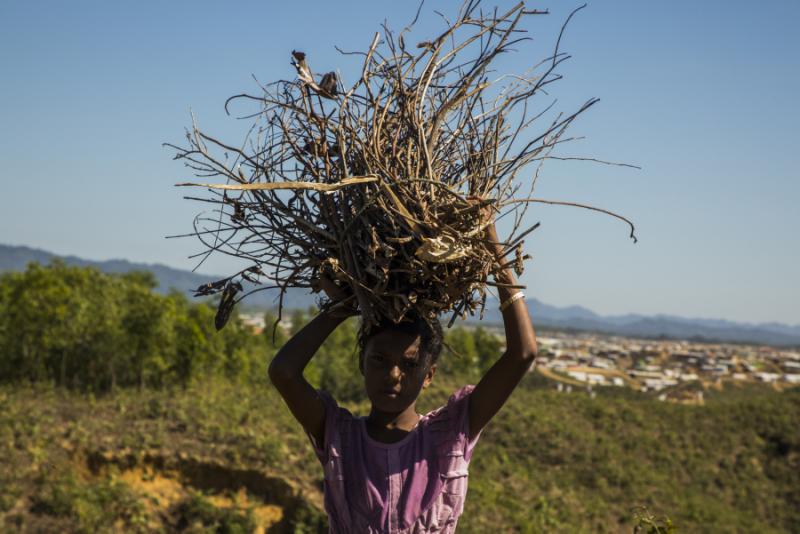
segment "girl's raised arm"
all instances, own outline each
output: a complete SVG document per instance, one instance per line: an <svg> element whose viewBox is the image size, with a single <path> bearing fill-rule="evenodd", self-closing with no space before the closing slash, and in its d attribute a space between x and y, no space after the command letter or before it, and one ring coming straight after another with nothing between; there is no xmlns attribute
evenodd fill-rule
<svg viewBox="0 0 800 534"><path fill-rule="evenodd" d="M320 445L324 442L325 407L317 392L303 376L304 369L325 340L349 314L322 312L301 329L280 349L269 366L269 378L284 400L294 416L307 432L311 434Z"/></svg>
<svg viewBox="0 0 800 534"><path fill-rule="evenodd" d="M513 288L517 283L512 271L507 267L500 275L496 276L506 338L506 351L485 374L471 393L469 403L469 415L470 441L474 438L478 433L500 409L521 380L530 369L537 355L537 344L534 330L521 292ZM487 238L491 242L499 261L503 252L499 242L494 224L487 227Z"/></svg>

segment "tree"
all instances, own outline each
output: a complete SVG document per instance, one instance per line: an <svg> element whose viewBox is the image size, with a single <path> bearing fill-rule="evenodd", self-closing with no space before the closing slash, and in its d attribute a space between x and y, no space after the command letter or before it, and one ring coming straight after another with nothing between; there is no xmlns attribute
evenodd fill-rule
<svg viewBox="0 0 800 534"><path fill-rule="evenodd" d="M308 322L308 317L304 311L299 309L295 309L292 313L290 320L291 323L290 328L290 335L293 336L301 330L304 325Z"/></svg>
<svg viewBox="0 0 800 534"><path fill-rule="evenodd" d="M271 347L263 336L254 335L236 315L232 316L227 328L218 333L214 326L215 311L207 303L191 304L181 293L173 292L166 297L155 293L156 281L151 273L105 274L93 268L70 267L57 261L48 266L30 264L25 272L0 275L0 379L8 381L51 381L59 386L104 392L117 386L158 387L171 383L186 385L196 377L219 373L233 379L265 379ZM296 324L305 323L301 317Z"/></svg>
<svg viewBox="0 0 800 534"><path fill-rule="evenodd" d="M140 389L147 384L161 385L174 357L176 308L175 301L157 294L152 291L155 286L155 278L149 273L131 273L121 278L123 291L122 300L123 311L121 321L124 334L124 344L118 348L126 353L130 370L134 373L133 379Z"/></svg>
<svg viewBox="0 0 800 534"><path fill-rule="evenodd" d="M56 260L48 268L32 263L25 272L3 278L3 298L6 303L3 318L3 366L8 372L5 376L12 380L51 380L60 385L101 389L108 384L103 384L104 360L112 358L119 339L118 289L116 280L91 268L70 267Z"/></svg>
<svg viewBox="0 0 800 534"><path fill-rule="evenodd" d="M325 341L312 361L319 370L319 387L330 392L338 399L345 401L360 401L366 399L363 378L358 368L357 331L357 322L355 318L351 318L338 326Z"/></svg>
<svg viewBox="0 0 800 534"><path fill-rule="evenodd" d="M486 330L482 327L477 327L473 332L474 342L478 358L478 369L481 376L492 366L501 355L501 350L503 346L503 341L496 335Z"/></svg>
<svg viewBox="0 0 800 534"><path fill-rule="evenodd" d="M267 311L264 315L264 321L265 327L263 333L267 341L269 347L277 350L285 344L288 339L287 333L280 324L276 324L278 320L277 316L272 311Z"/></svg>
<svg viewBox="0 0 800 534"><path fill-rule="evenodd" d="M463 376L468 379L473 379L478 376L479 362L474 338L468 330L460 326L454 328L447 333L446 338L446 344L453 352L445 351L440 360L440 366L441 370L448 374L458 375Z"/></svg>

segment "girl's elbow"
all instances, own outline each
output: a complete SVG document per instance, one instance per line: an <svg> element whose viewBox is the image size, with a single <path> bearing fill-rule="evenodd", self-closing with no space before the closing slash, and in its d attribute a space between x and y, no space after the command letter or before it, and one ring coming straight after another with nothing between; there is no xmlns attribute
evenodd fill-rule
<svg viewBox="0 0 800 534"><path fill-rule="evenodd" d="M531 365L537 360L538 352L534 350L525 354L523 358L525 362L526 362L530 365Z"/></svg>
<svg viewBox="0 0 800 534"><path fill-rule="evenodd" d="M277 362L277 358L270 363L268 370L268 376L273 385L286 381L289 377L290 374L286 367Z"/></svg>
<svg viewBox="0 0 800 534"><path fill-rule="evenodd" d="M527 363L529 365L533 364L536 359L538 355L538 351L535 345L531 346L525 346L521 347L517 350L508 352L507 355L515 360Z"/></svg>
<svg viewBox="0 0 800 534"><path fill-rule="evenodd" d="M535 341L527 346L524 352L524 359L531 362L535 361L538 356L538 347Z"/></svg>

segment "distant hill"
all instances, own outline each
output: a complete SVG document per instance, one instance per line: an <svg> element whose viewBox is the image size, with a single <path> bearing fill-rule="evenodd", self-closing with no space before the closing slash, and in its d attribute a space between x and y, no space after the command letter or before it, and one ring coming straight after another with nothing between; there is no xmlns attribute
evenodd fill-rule
<svg viewBox="0 0 800 534"><path fill-rule="evenodd" d="M634 337L687 339L765 344L780 346L800 346L800 325L788 325L777 323L749 324L716 319L694 319L665 315L646 316L637 314L614 316L603 316L579 306L560 307L552 306L529 297L527 301L531 316L537 326L590 331ZM103 272L114 273L142 270L153 272L159 282L159 291L166 292L172 288L191 294L192 290L205 283L222 278L222 276L202 275L157 264L133 263L125 260L91 261L72 256L60 257L69 265L96 267ZM23 271L29 262L48 263L57 256L49 252L22 246L0 245L0 271ZM263 290L249 296L241 303L250 308L273 308L277 306L278 290ZM301 290L291 290L286 296L284 308L306 308L315 304L315 295ZM496 301L487 301L484 321L493 324L503 323Z"/></svg>
<svg viewBox="0 0 800 534"><path fill-rule="evenodd" d="M43 250L22 246L10 246L0 244L0 272L17 271L24 271L29 263L36 262L45 265L55 258L59 258L67 264L82 267L94 267L105 273L123 273L133 271L148 271L154 274L159 284L157 291L165 293L172 289L176 289L191 296L196 288L206 283L221 279L224 275L203 275L158 264L135 263L124 260L93 261L71 256L59 256ZM277 307L278 290L264 290L250 295L241 303L247 307L267 309ZM307 308L315 303L315 295L299 290L290 290L284 300L284 307L288 309Z"/></svg>
<svg viewBox="0 0 800 534"><path fill-rule="evenodd" d="M689 340L763 344L781 346L800 346L800 325L793 326L775 323L752 324L710 319L694 319L660 314L653 316L630 314L618 316L602 316L579 306L560 308L548 305L533 298L526 298L530 314L535 324L555 328L589 331L633 337L685 339ZM498 302L487 302L484 320L493 323L502 323L502 318L498 309Z"/></svg>

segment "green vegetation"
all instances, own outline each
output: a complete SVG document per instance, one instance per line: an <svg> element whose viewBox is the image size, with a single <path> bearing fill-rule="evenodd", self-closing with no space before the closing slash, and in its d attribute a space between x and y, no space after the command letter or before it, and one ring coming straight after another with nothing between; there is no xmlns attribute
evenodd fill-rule
<svg viewBox="0 0 800 534"><path fill-rule="evenodd" d="M52 518L57 523L59 518L65 519L64 523L77 526L78 531L89 533L112 530L115 525L125 525L129 531L141 531L145 528L144 515L144 506L125 484L116 480L102 479L95 482L79 481L72 472L54 477L49 474L44 474L35 480L36 493L31 497L30 508L31 513L38 517Z"/></svg>
<svg viewBox="0 0 800 534"><path fill-rule="evenodd" d="M213 331L211 307L188 303L178 296L158 297L149 290L146 277L114 277L57 265L2 277L0 285L0 447L0 531L127 532L246 532L268 527L270 532L324 532L320 467L306 437L266 378L266 366L275 350L270 331L254 336L235 317L222 333ZM595 399L581 392L558 394L546 379L534 373L526 377L495 419L485 428L471 464L470 489L458 532L800 532L800 388L778 393L762 386L707 391L705 407L667 403L621 388L597 389ZM438 375L419 401L421 413L442 405L456 388L475 381L496 356L500 343L485 331L452 329L447 342L460 356L443 353ZM356 365L355 322L342 324L306 371L310 381L333 392L341 404L357 414L368 413ZM297 312L291 329L296 331L309 314ZM100 286L104 298L90 294Z"/></svg>
<svg viewBox="0 0 800 534"><path fill-rule="evenodd" d="M24 273L6 273L0 277L0 377L7 382L48 382L69 388L100 392L119 386L163 386L169 384L187 385L195 377L222 374L233 379L266 372L263 352L255 349L260 345L266 347L266 343L251 335L241 323L235 320L219 334L213 328L213 308L205 304L191 304L177 292L164 297L153 292L155 279L147 273L134 273L116 276L104 274L94 269L72 267L56 262L46 268L32 263Z"/></svg>
<svg viewBox="0 0 800 534"><path fill-rule="evenodd" d="M194 532L217 532L221 534L243 534L251 532L257 527L251 512L247 511L243 513L226 508L217 507L200 493L192 492L191 496L179 504L178 511L181 520L176 526L178 530Z"/></svg>

